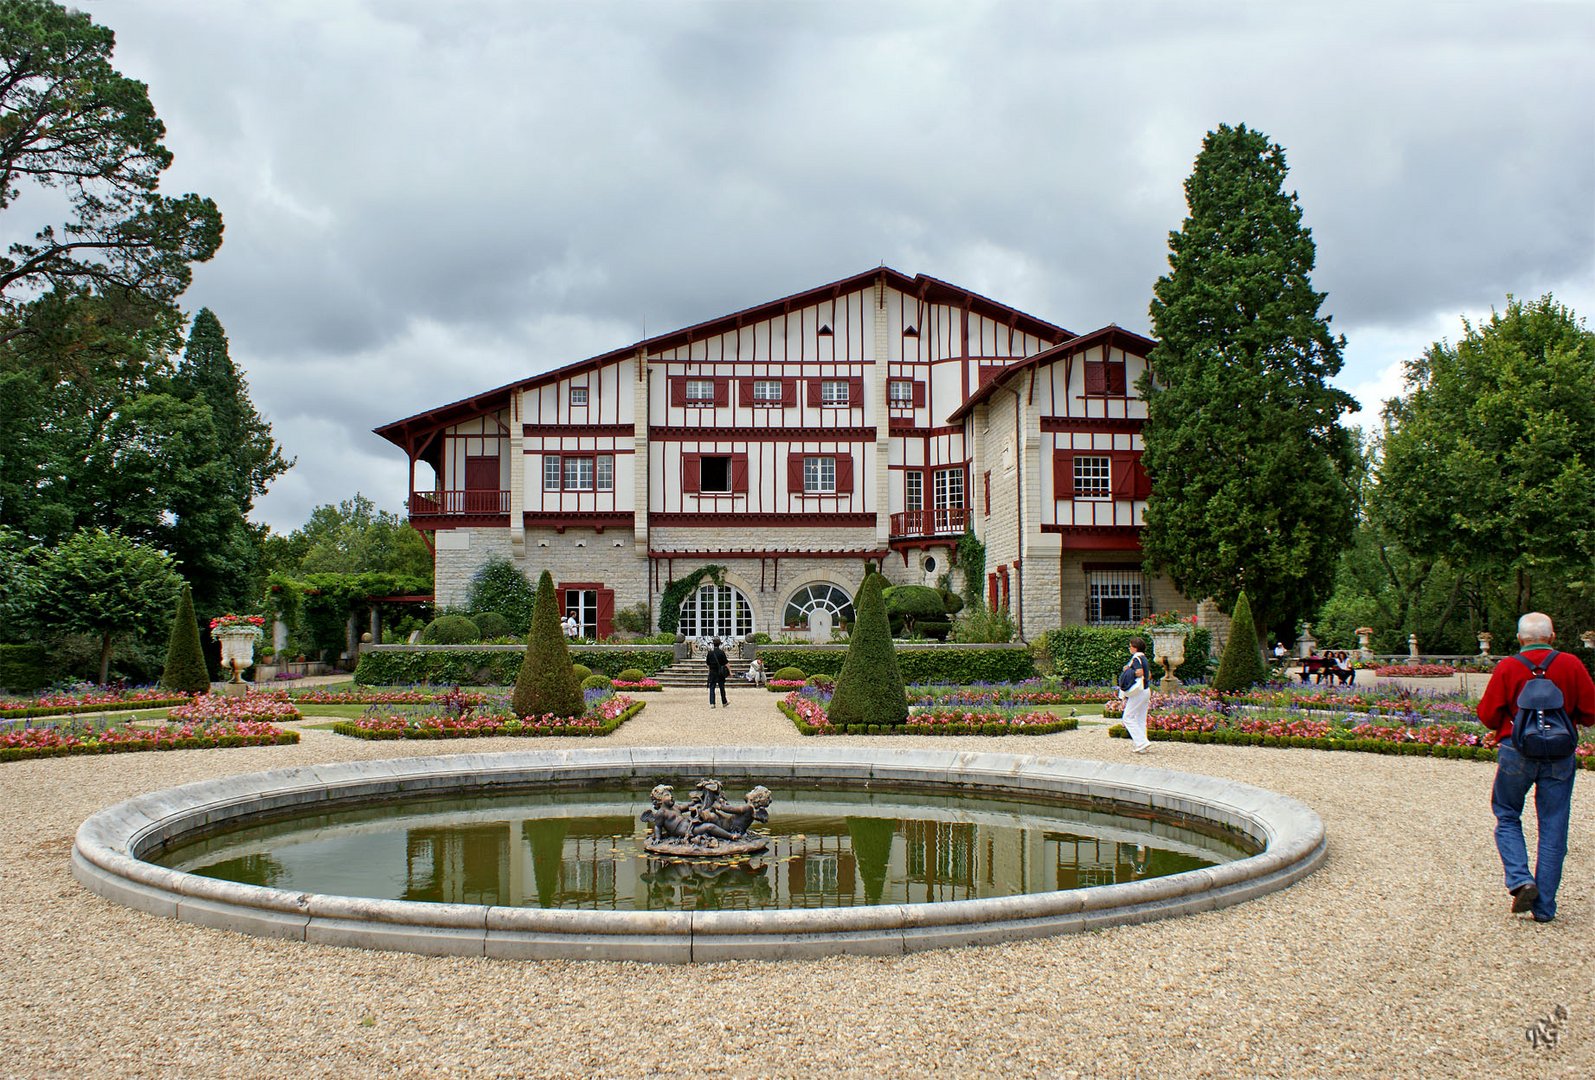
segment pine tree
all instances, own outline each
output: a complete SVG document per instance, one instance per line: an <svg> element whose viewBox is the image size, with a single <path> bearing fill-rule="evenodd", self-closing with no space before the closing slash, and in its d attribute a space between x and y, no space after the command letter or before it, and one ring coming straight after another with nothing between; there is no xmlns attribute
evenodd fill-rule
<svg viewBox="0 0 1595 1080"><path fill-rule="evenodd" d="M855 600L856 619L843 668L838 678L828 712L831 724L903 724L908 717L905 687L897 662L882 592L884 580L879 573L871 573L864 581Z"/></svg>
<svg viewBox="0 0 1595 1080"><path fill-rule="evenodd" d="M201 643L190 586L185 583L182 587L173 621L166 660L160 681L162 688L185 693L203 693L210 689L210 679Z"/></svg>
<svg viewBox="0 0 1595 1080"><path fill-rule="evenodd" d="M1245 589L1258 620L1284 624L1318 606L1332 585L1338 557L1354 532L1353 488L1357 459L1355 440L1339 421L1357 402L1326 382L1341 369L1344 339L1330 334L1329 318L1318 313L1325 297L1310 287L1316 249L1294 194L1286 194L1284 150L1258 131L1225 125L1208 134L1185 187L1190 211L1180 231L1170 234L1170 272L1155 283L1151 317L1156 344L1141 389L1148 402L1143 461L1152 483L1142 543L1150 567L1164 570L1183 594L1231 603Z"/></svg>
<svg viewBox="0 0 1595 1080"><path fill-rule="evenodd" d="M1261 653L1249 602L1244 591L1239 595L1232 613L1232 627L1213 681L1214 689L1224 693L1240 692L1258 684L1266 678L1266 670Z"/></svg>
<svg viewBox="0 0 1595 1080"><path fill-rule="evenodd" d="M584 714L585 707L583 692L575 674L568 646L561 625L553 581L546 569L539 578L535 604L523 662L515 684L512 702L516 715L521 717L551 715L562 717L575 717Z"/></svg>

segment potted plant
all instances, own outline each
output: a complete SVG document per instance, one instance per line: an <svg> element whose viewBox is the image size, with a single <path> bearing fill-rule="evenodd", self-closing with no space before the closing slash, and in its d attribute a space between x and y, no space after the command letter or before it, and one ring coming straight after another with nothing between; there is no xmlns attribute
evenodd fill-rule
<svg viewBox="0 0 1595 1080"><path fill-rule="evenodd" d="M232 672L231 682L240 683L242 672L252 666L254 645L263 637L264 618L260 616L248 616L228 613L211 620L210 629L212 638L220 643L222 666Z"/></svg>

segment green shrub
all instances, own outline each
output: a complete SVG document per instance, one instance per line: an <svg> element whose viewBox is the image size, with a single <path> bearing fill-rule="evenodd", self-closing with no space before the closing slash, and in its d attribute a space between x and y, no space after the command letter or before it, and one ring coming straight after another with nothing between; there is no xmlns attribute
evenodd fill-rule
<svg viewBox="0 0 1595 1080"><path fill-rule="evenodd" d="M36 644L0 644L0 689L16 694L28 694L44 688L54 681L54 676L45 646Z"/></svg>
<svg viewBox="0 0 1595 1080"><path fill-rule="evenodd" d="M475 613L471 618L478 628L481 639L486 640L505 638L519 639L520 635L507 618L494 611Z"/></svg>
<svg viewBox="0 0 1595 1080"><path fill-rule="evenodd" d="M942 595L933 587L918 585L900 585L887 587L882 590L882 597L890 627L894 634L916 627L921 619L944 621L946 610Z"/></svg>
<svg viewBox="0 0 1595 1080"><path fill-rule="evenodd" d="M515 682L522 663L523 651L493 650L458 646L446 650L412 651L400 650L362 651L354 677L358 685L383 686L418 684L448 684L507 685ZM611 675L632 667L652 675L671 665L674 656L669 648L635 649L608 647L578 647L574 654L590 662L582 679L598 670ZM579 672L582 665L572 665Z"/></svg>
<svg viewBox="0 0 1595 1080"><path fill-rule="evenodd" d="M592 668L584 664L578 663L573 663L572 668L578 682L583 682L587 679L593 676L594 672Z"/></svg>
<svg viewBox="0 0 1595 1080"><path fill-rule="evenodd" d="M649 612L647 603L640 601L634 604L616 611L613 617L613 621L616 628L629 633L644 634L649 631Z"/></svg>
<svg viewBox="0 0 1595 1080"><path fill-rule="evenodd" d="M551 715L567 717L579 716L586 710L580 683L576 679L568 645L562 629L552 578L545 569L539 580L530 633L512 697L513 707L517 717Z"/></svg>
<svg viewBox="0 0 1595 1080"><path fill-rule="evenodd" d="M904 681L898 666L882 592L883 577L871 573L865 580L855 600L856 619L845 661L827 712L832 723L853 726L871 723L901 724L908 718ZM938 609L941 601L934 590L927 590L935 597Z"/></svg>
<svg viewBox="0 0 1595 1080"><path fill-rule="evenodd" d="M942 599L944 610L947 615L956 615L966 606L963 597L949 589L943 588L938 590Z"/></svg>
<svg viewBox="0 0 1595 1080"><path fill-rule="evenodd" d="M1008 608L1004 606L993 609L982 607L965 612L953 625L951 640L960 643L975 643L1002 644L1013 640L1016 630Z"/></svg>
<svg viewBox="0 0 1595 1080"><path fill-rule="evenodd" d="M613 683L607 676L595 674L583 679L580 683L582 690L599 689L609 690L613 689Z"/></svg>
<svg viewBox="0 0 1595 1080"><path fill-rule="evenodd" d="M210 689L211 682L208 668L201 644L190 585L185 583L180 593L173 620L166 659L159 685L167 689L183 693L204 693Z"/></svg>
<svg viewBox="0 0 1595 1080"><path fill-rule="evenodd" d="M470 619L462 615L444 615L435 619L423 629L420 643L430 645L447 645L472 644L480 641L481 633L477 625Z"/></svg>
<svg viewBox="0 0 1595 1080"><path fill-rule="evenodd" d="M1053 660L1054 674L1057 678L1076 684L1109 684L1115 681L1128 657L1128 640L1137 635L1150 642L1150 631L1133 627L1102 627L1068 626L1048 632L1044 637L1045 647ZM1187 634L1185 662L1175 672L1183 682L1205 681L1208 673L1208 653L1212 636L1205 628L1195 628ZM1154 678L1159 674L1161 665L1153 663Z"/></svg>
<svg viewBox="0 0 1595 1080"><path fill-rule="evenodd" d="M1035 665L1028 652L1021 648L987 648L959 645L920 646L896 649L897 664L904 680L909 683L965 684L979 682L1016 682L1035 677ZM794 667L805 673L839 674L845 662L848 650L839 647L771 646L760 650L769 668L778 671L787 667ZM1111 674L1116 679L1118 667ZM1096 681L1109 682L1111 677Z"/></svg>
<svg viewBox="0 0 1595 1080"><path fill-rule="evenodd" d="M466 607L473 616L479 613L496 613L509 622L507 631L491 633L484 627L481 631L482 637L495 637L505 633L520 638L528 633L535 604L535 592L525 573L506 557L493 555L474 574L468 589Z"/></svg>
<svg viewBox="0 0 1595 1080"><path fill-rule="evenodd" d="M751 635L750 640L753 644L760 645L768 645L772 640L769 634L762 632L758 632Z"/></svg>
<svg viewBox="0 0 1595 1080"><path fill-rule="evenodd" d="M783 681L801 681L807 679L803 670L794 666L786 666L775 672L772 678Z"/></svg>
<svg viewBox="0 0 1595 1080"><path fill-rule="evenodd" d="M1213 682L1214 689L1223 692L1240 692L1255 686L1267 677L1248 600L1243 590L1237 600L1231 617L1232 623L1229 637Z"/></svg>
<svg viewBox="0 0 1595 1080"><path fill-rule="evenodd" d="M836 680L829 675L823 674L818 674L806 678L805 685L818 688L830 688L835 686Z"/></svg>
<svg viewBox="0 0 1595 1080"><path fill-rule="evenodd" d="M639 682L648 676L641 670L633 667L624 669L618 673L615 677L618 681L629 682Z"/></svg>

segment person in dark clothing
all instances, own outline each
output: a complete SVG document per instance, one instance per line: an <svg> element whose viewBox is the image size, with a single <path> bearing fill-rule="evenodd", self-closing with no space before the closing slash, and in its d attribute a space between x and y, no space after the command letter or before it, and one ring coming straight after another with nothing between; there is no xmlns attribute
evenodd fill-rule
<svg viewBox="0 0 1595 1080"><path fill-rule="evenodd" d="M729 659L721 647L721 640L717 637L712 639L710 651L705 656L708 672L707 680L709 693L709 704L711 708L715 707L715 691L718 686L721 705L729 705L726 693L726 681L730 667Z"/></svg>

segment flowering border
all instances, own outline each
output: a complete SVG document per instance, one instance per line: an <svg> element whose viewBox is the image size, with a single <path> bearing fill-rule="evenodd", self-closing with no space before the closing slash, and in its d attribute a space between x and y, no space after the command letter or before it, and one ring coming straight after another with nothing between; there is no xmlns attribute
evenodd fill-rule
<svg viewBox="0 0 1595 1080"><path fill-rule="evenodd" d="M371 717L336 723L329 729L338 734L365 740L427 740L503 736L531 737L546 736L602 737L608 735L644 709L646 703L617 696L606 699L581 717L569 718L549 715L519 719L499 716L435 715L420 717ZM604 708L612 703L619 707L614 711Z"/></svg>
<svg viewBox="0 0 1595 1080"><path fill-rule="evenodd" d="M861 724L831 725L819 700L794 691L777 703L778 708L792 721L800 733L806 736L842 735L1042 735L1078 729L1078 719L1059 717L1051 713L1040 712L1013 714L955 709L922 711L910 714L905 724Z"/></svg>
<svg viewBox="0 0 1595 1080"><path fill-rule="evenodd" d="M81 714L91 712L129 711L139 709L167 708L188 704L190 700L189 696L168 691L133 691L127 694L82 695L75 700L67 700L67 694L35 699L41 701L55 701L59 704L22 706L0 705L0 720ZM140 693L152 696L139 697Z"/></svg>
<svg viewBox="0 0 1595 1080"><path fill-rule="evenodd" d="M294 744L301 740L298 732L279 729L272 725L245 721L232 724L218 724L201 727L187 723L175 729L110 728L81 736L70 733L64 735L52 728L36 728L0 735L0 762L56 757L150 751L226 748Z"/></svg>

